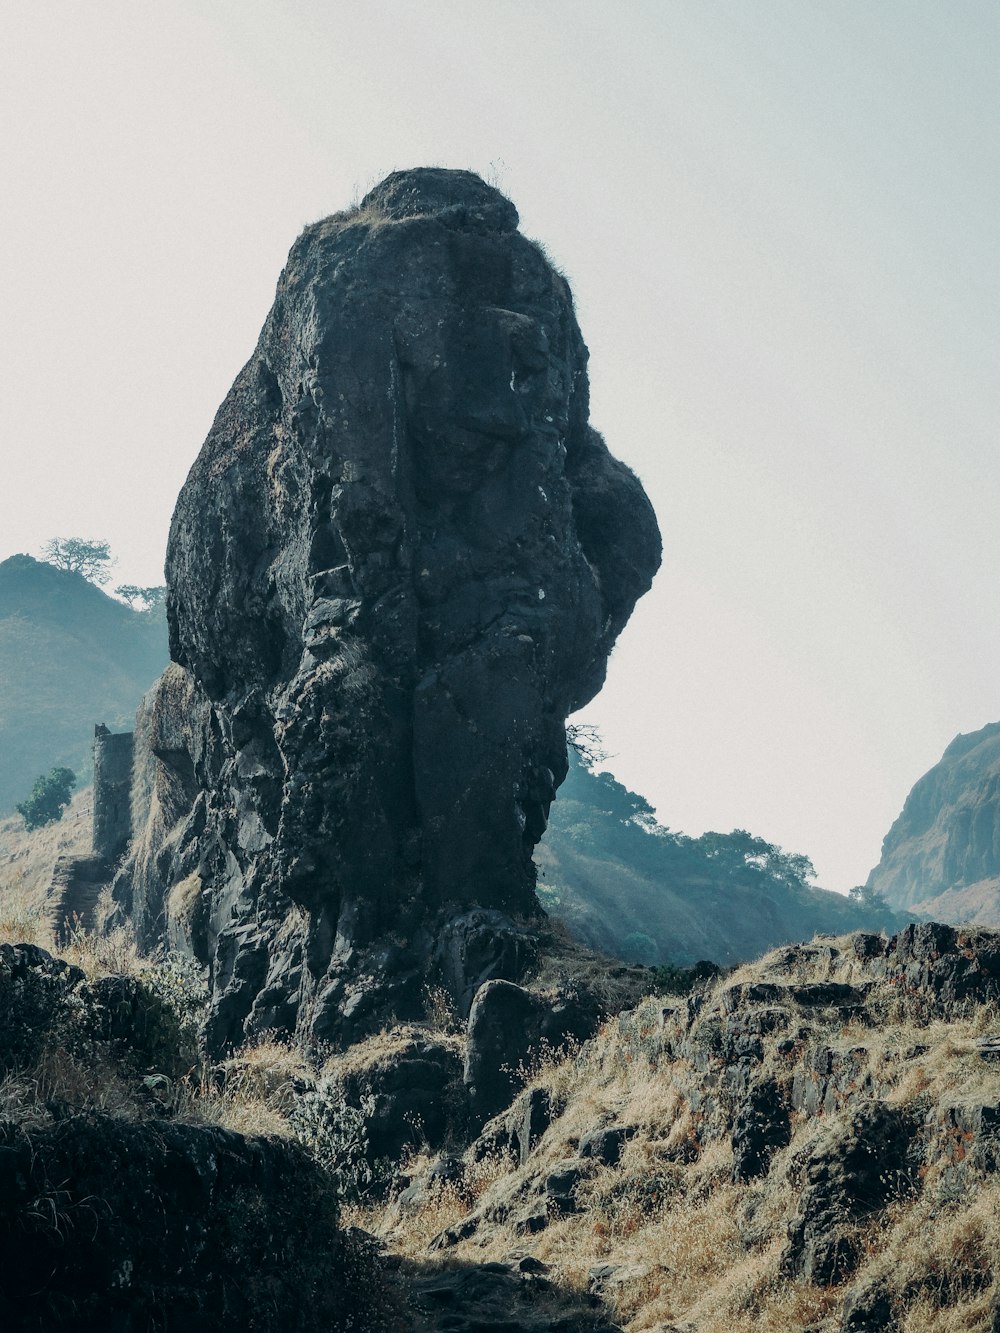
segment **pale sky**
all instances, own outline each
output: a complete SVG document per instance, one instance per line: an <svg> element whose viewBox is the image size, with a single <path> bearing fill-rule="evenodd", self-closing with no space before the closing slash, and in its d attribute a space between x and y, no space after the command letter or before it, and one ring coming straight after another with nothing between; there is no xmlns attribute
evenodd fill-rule
<svg viewBox="0 0 1000 1333"><path fill-rule="evenodd" d="M592 420L646 484L665 536L665 567L621 638L604 692L584 715L602 727L618 778L650 797L664 823L689 833L740 826L815 859L821 884L842 890L864 879L909 788L955 734L1000 718L998 575L1000 568L997 339L1000 170L1000 5L986 0L164 0L6 0L0 15L0 293L2 320L0 559L61 534L110 539L122 582L158 583L172 503L220 402L254 346L287 251L303 224L344 207L392 168L428 164L471 168L496 180L572 283L591 358Z"/></svg>

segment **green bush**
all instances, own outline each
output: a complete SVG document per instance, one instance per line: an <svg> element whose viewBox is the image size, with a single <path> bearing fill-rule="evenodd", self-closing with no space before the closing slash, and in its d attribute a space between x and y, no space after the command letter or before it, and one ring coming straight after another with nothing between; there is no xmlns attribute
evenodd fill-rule
<svg viewBox="0 0 1000 1333"><path fill-rule="evenodd" d="M23 802L16 805L17 812L21 815L28 830L33 830L60 819L65 808L70 802L72 789L76 782L76 776L72 770L64 767L55 767L49 773L36 779L29 797Z"/></svg>

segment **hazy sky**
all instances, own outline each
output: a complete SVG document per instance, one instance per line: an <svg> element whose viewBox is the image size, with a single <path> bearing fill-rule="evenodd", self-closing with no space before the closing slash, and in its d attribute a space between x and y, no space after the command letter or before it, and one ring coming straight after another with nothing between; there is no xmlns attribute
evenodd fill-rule
<svg viewBox="0 0 1000 1333"><path fill-rule="evenodd" d="M303 224L345 206L392 168L423 164L469 167L495 178L571 281L591 356L593 421L645 481L665 535L665 566L615 650L606 691L586 713L603 728L619 778L650 796L665 823L690 833L741 826L814 858L823 884L844 889L864 878L911 784L956 733L998 719L1000 524L997 376L1000 8L993 0L210 0L6 0L0 15L2 365L0 555L37 550L51 534L107 537L120 559L120 581L158 583L172 503L220 402L254 344L288 248Z"/></svg>

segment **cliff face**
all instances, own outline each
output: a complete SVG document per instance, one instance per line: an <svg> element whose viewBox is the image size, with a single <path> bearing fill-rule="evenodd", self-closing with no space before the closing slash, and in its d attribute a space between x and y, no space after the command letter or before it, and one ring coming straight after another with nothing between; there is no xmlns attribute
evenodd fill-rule
<svg viewBox="0 0 1000 1333"><path fill-rule="evenodd" d="M641 485L588 424L587 356L567 284L518 230L514 205L469 172L416 170L392 174L355 209L310 226L294 245L255 353L230 390L178 500L166 559L172 667L143 709L138 741L136 862L118 891L150 935L182 938L212 965L220 1042L255 1028L290 1025L308 1000L314 1027L330 1034L360 1008L406 1008L400 981L419 990L425 975L429 923L468 908L521 913L535 912L533 851L567 767L564 719L600 689L610 648L660 562L660 534Z"/></svg>
<svg viewBox="0 0 1000 1333"><path fill-rule="evenodd" d="M868 884L895 906L914 907L945 920L975 919L988 923L1000 923L1000 723L993 723L974 733L959 735L947 748L939 763L916 783L884 841L880 863L869 875Z"/></svg>

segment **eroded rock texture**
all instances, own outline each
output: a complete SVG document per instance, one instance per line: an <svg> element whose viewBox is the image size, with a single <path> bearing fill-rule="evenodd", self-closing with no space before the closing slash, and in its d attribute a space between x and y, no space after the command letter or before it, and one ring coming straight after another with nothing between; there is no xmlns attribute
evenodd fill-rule
<svg viewBox="0 0 1000 1333"><path fill-rule="evenodd" d="M588 421L587 357L567 283L519 231L514 205L471 173L425 169L393 173L352 210L308 227L293 246L256 350L223 404L177 503L167 555L172 666L143 708L137 738L137 839L133 867L118 886L146 936L187 943L212 966L216 1042L300 1020L306 1004L313 1032L334 1037L418 1005L440 928L463 909L528 915L536 911L532 854L567 766L564 719L600 689L610 649L660 562L660 540L653 512L635 475L614 459ZM501 937L473 951L514 959Z"/></svg>
<svg viewBox="0 0 1000 1333"><path fill-rule="evenodd" d="M950 743L939 762L914 784L901 813L884 839L880 863L869 874L868 887L883 895L894 906L910 909L940 921L973 921L993 925L1000 924L1000 723L992 723L973 733L961 734Z"/></svg>

